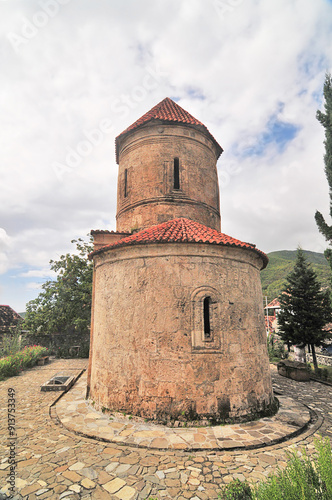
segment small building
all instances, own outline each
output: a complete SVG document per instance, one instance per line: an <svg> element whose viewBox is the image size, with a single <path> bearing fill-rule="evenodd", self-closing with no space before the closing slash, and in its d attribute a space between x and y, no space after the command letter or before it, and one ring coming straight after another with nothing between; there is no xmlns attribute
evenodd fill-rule
<svg viewBox="0 0 332 500"><path fill-rule="evenodd" d="M13 333L19 324L23 321L23 317L21 316L8 305L0 305L0 335L11 333Z"/></svg>
<svg viewBox="0 0 332 500"><path fill-rule="evenodd" d="M265 323L267 334L276 333L278 332L278 321L277 319L278 313L281 309L279 299L275 298L264 308L265 312Z"/></svg>
<svg viewBox="0 0 332 500"><path fill-rule="evenodd" d="M210 419L216 422L229 418L240 419L269 414L274 405L266 342L260 272L267 264L268 257L252 244L240 241L221 232L218 177L216 163L223 150L205 126L172 100L166 97L116 138L116 158L119 166L117 200L117 232L104 230L92 231L96 248L90 257L94 262L92 320L87 393L96 406L163 421L184 416L188 419Z"/></svg>

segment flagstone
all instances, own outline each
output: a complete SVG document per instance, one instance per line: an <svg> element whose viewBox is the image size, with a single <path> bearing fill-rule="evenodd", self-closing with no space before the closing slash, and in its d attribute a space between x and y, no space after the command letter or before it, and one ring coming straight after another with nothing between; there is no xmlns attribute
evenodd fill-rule
<svg viewBox="0 0 332 500"><path fill-rule="evenodd" d="M81 482L81 484L84 488L89 489L93 489L96 485L96 483L92 481L88 478L84 478Z"/></svg>
<svg viewBox="0 0 332 500"><path fill-rule="evenodd" d="M84 468L85 466L86 465L82 462L77 462L75 463L69 467L69 470L76 471L78 471Z"/></svg>
<svg viewBox="0 0 332 500"><path fill-rule="evenodd" d="M75 493L80 493L82 489L80 485L78 484L74 484L70 486L69 485L69 489L72 491L77 492Z"/></svg>
<svg viewBox="0 0 332 500"><path fill-rule="evenodd" d="M81 480L82 478L81 476L74 471L71 471L67 470L62 473L62 476L69 480L73 482L77 482Z"/></svg>
<svg viewBox="0 0 332 500"><path fill-rule="evenodd" d="M118 491L124 486L126 485L126 482L123 480L119 478L116 478L111 481L107 483L102 486L105 490L112 494L117 492Z"/></svg>
<svg viewBox="0 0 332 500"><path fill-rule="evenodd" d="M129 486L126 486L120 490L116 493L115 492L115 496L121 500L129 500L133 499L136 494L136 493L135 489Z"/></svg>
<svg viewBox="0 0 332 500"><path fill-rule="evenodd" d="M35 495L36 493L36 496L40 496L49 491L50 490L46 488L42 488L44 489L41 489L37 491L36 491Z"/></svg>
<svg viewBox="0 0 332 500"><path fill-rule="evenodd" d="M23 495L28 495L37 491L40 489L40 484L36 483L33 484L25 487L19 492Z"/></svg>
<svg viewBox="0 0 332 500"><path fill-rule="evenodd" d="M118 449L114 448L105 448L103 451L103 453L110 455L117 455L122 453L122 451Z"/></svg>
<svg viewBox="0 0 332 500"><path fill-rule="evenodd" d="M61 419L68 418L65 430L49 418L49 407L58 395L54 393L41 393L39 379L41 373L38 368L30 370L19 377L2 382L0 386L0 395L5 394L13 379L18 385L14 387L20 394L20 409L19 418L23 432L19 441L18 456L20 463L17 500L21 497L22 489L34 485L38 489L31 493L31 498L59 500L60 495L74 499L79 498L78 486L82 490L81 480L88 479L96 485L93 489L85 489L85 497L100 500L111 498L119 499L127 493L135 498L149 483L151 490L142 500L149 496L168 499L175 498L216 498L222 484L236 477L248 478L252 483L259 482L278 467L284 468L287 464L286 451L294 447L300 451L305 444L309 454L314 452L313 437L320 432L327 436L332 427L332 388L313 382L305 386L280 377L275 371L274 378L284 395L296 393L297 398L317 412L318 424L310 424L306 433L279 444L254 450L244 448L248 446L267 444L299 429L298 425L288 425L284 415L298 423L308 414L306 407L296 416L295 408L301 408L295 400L288 398L290 411L284 411L282 418L263 419L247 424L201 428L174 428L145 423L116 416L112 422L102 414L88 408L82 398L85 390L83 376L70 391L63 395L51 412ZM50 374L55 373L83 360L55 361ZM0 482L6 481L8 464L8 457L0 460ZM112 483L115 479L124 481L115 493L110 493L101 485ZM172 449L146 448L161 439L167 440ZM84 418L89 412L100 416L87 420L96 428L86 431ZM115 433L123 433L120 437L121 446L106 444L102 439L108 439L112 442ZM94 434L100 441L85 438L73 432L73 421L77 432ZM240 444L239 450L227 451L227 443L234 441ZM130 465L127 470L121 469L121 478L115 476L117 466ZM65 477L64 473L76 473L80 480L74 481ZM5 419L0 419L0 431L5 435ZM143 437L133 438L134 432L144 432ZM1 456L6 457L7 450L0 445ZM189 483L189 477L200 482L197 486ZM205 442L196 441L198 435L205 436ZM163 436L152 436L151 432L164 432ZM193 475L188 467L195 467L198 471ZM93 478L89 470L95 471L97 477ZM110 423L117 424L118 428L108 427ZM222 442L226 442L226 448L219 447ZM156 483L146 482L153 477ZM206 491L198 491L201 485ZM74 464L85 464L82 468ZM170 484L164 484L167 478ZM134 492L124 488L132 488Z"/></svg>

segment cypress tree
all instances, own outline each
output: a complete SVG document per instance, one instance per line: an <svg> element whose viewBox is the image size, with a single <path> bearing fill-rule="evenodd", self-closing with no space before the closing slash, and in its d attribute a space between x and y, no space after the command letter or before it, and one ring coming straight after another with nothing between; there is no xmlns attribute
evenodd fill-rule
<svg viewBox="0 0 332 500"><path fill-rule="evenodd" d="M315 371L317 372L318 368L315 350L315 346L321 346L326 338L331 338L331 331L326 329L326 325L331 321L332 314L329 295L329 291L322 291L316 274L306 259L303 250L298 248L296 262L293 270L287 277L287 282L283 291L279 298L281 310L278 316L278 323L279 329L278 333L284 342L289 342L294 345L305 344L309 345L311 349Z"/></svg>
<svg viewBox="0 0 332 500"><path fill-rule="evenodd" d="M321 123L325 130L325 142L324 140L325 150L324 160L325 168L325 173L328 181L330 202L330 215L332 218L332 83L331 74L327 73L325 77L324 89L323 91L325 103L324 102L325 113L318 110L316 114L317 119ZM319 230L330 244L332 243L332 225L328 225L323 216L319 211L316 211L315 218ZM327 257L331 257L331 250L328 250ZM332 265L331 260L330 261L330 265Z"/></svg>

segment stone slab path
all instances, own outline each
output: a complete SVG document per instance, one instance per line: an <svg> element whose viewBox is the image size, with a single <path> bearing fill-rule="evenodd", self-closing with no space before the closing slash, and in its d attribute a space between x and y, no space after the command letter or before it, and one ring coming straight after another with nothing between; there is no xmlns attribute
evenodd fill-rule
<svg viewBox="0 0 332 500"><path fill-rule="evenodd" d="M208 450L216 450L251 449L274 444L298 434L310 421L310 413L307 407L286 396L279 396L280 408L277 415L271 418L263 418L257 421L233 425L206 427L173 428L161 425L156 425L131 416L124 416L118 413L106 414L97 411L84 399L86 391L86 371L73 388L58 401L53 412L54 417L59 419L65 428L78 434L97 439L127 445L160 449L180 449L189 451Z"/></svg>
<svg viewBox="0 0 332 500"><path fill-rule="evenodd" d="M10 471L8 437L7 403L8 389L15 389L15 426L17 435L15 450L17 463L14 499L36 500L45 498L138 500L143 499L182 499L202 500L218 498L221 486L234 478L247 479L254 483L263 479L278 467L286 467L288 450L306 448L310 454L314 449L313 439L320 434L332 437L332 388L313 381L305 383L295 382L279 376L274 366L271 366L274 386L283 396L305 405L315 412L314 421L303 433L286 441L254 449L242 449L230 450L218 448L193 450L170 448L165 450L151 447L139 447L143 443L103 442L76 434L59 423L54 416L50 418L50 407L60 394L53 392L40 392L40 385L60 371L70 370L76 373L86 366L86 360L56 360L45 366L31 369L0 383L0 399L2 403L0 411L0 498L7 498L8 486L7 479ZM72 388L72 400L68 405L75 404L75 398L83 398L76 392L80 386L76 385ZM97 419L93 418L89 423L94 424ZM113 441L117 434L111 432ZM89 432L97 429L92 427Z"/></svg>

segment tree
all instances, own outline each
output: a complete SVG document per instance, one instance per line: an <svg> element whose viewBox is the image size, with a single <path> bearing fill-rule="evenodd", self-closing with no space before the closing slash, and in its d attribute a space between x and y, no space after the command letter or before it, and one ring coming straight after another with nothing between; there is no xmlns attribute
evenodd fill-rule
<svg viewBox="0 0 332 500"><path fill-rule="evenodd" d="M294 345L303 344L308 344L311 348L315 370L317 372L318 368L315 350L315 346L319 346L323 344L324 340L331 337L331 331L327 328L327 324L331 321L332 313L330 302L329 291L322 291L316 274L306 260L302 249L298 249L297 253L297 257L293 271L287 277L287 283L279 299L281 310L278 315L279 334L284 342L289 342Z"/></svg>
<svg viewBox="0 0 332 500"><path fill-rule="evenodd" d="M324 140L325 150L324 160L325 166L325 173L328 181L330 201L330 215L332 218L332 83L331 74L327 73L325 77L324 90L323 89L325 104L324 102L325 114L318 109L316 116L319 121L325 129L325 142ZM319 230L330 244L332 243L332 225L328 225L323 216L319 211L316 211L315 218ZM327 258L331 257L331 250L327 250ZM330 260L330 265L332 265L331 258Z"/></svg>
<svg viewBox="0 0 332 500"><path fill-rule="evenodd" d="M27 303L26 316L24 321L23 328L34 333L41 333L45 334L54 333L70 333L77 332L84 333L88 332L90 326L91 312L92 288L92 280L93 264L88 260L87 255L93 250L91 238L88 243L81 239L71 241L76 244L77 253L62 255L58 261L50 260L50 268L57 273L56 280L45 282L42 286L43 291L39 294L37 298Z"/></svg>

